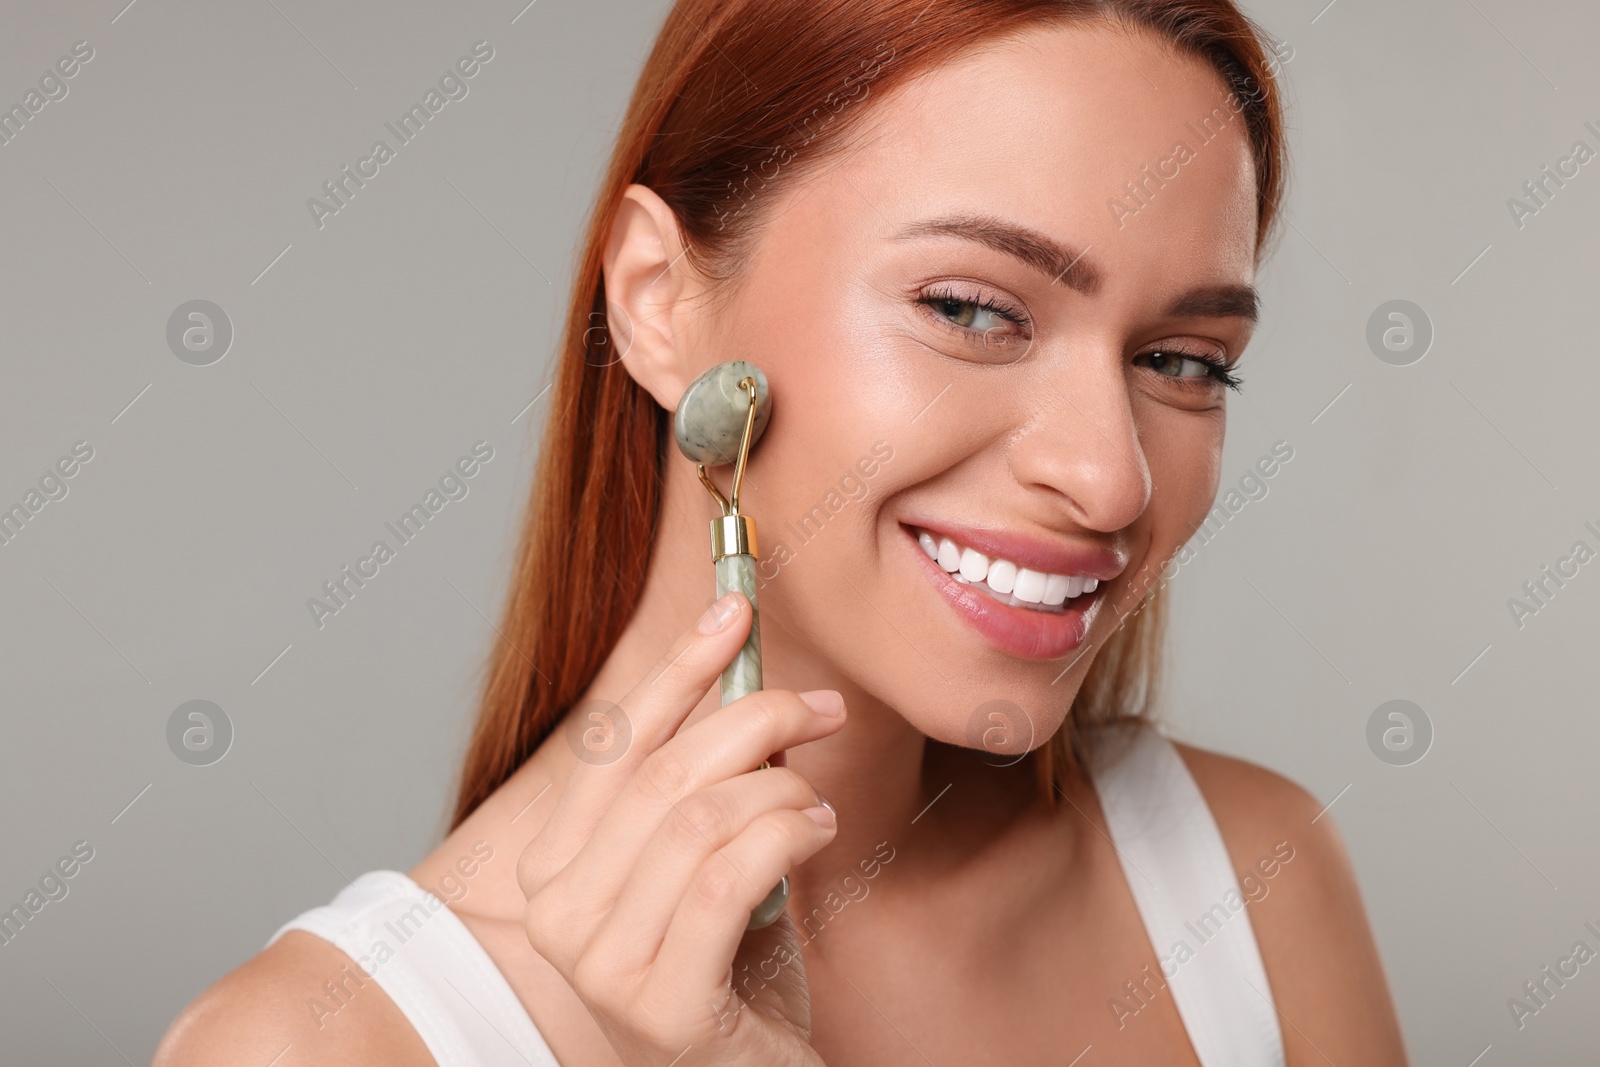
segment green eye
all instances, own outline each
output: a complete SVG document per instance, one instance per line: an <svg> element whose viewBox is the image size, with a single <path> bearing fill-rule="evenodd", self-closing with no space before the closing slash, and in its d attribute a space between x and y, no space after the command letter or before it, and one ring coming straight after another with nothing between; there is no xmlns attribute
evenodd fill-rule
<svg viewBox="0 0 1600 1067"><path fill-rule="evenodd" d="M1208 376L1213 366L1205 361L1177 353L1157 351L1146 354L1148 365L1158 372L1166 376L1182 378Z"/></svg>
<svg viewBox="0 0 1600 1067"><path fill-rule="evenodd" d="M1015 324L997 309L977 302L950 298L935 298L931 303L936 310L953 324L966 328L982 331L1011 326Z"/></svg>
<svg viewBox="0 0 1600 1067"><path fill-rule="evenodd" d="M982 343L986 348L1024 340L1030 336L1029 321L1024 311L993 298L985 298L976 290L963 290L947 284L918 295L916 301L937 324L948 328L963 339Z"/></svg>
<svg viewBox="0 0 1600 1067"><path fill-rule="evenodd" d="M1236 391L1243 380L1231 374L1225 363L1218 357L1204 356L1173 350L1156 350L1139 354L1133 361L1134 365L1148 367L1161 376L1180 381L1187 385L1204 385L1214 381Z"/></svg>

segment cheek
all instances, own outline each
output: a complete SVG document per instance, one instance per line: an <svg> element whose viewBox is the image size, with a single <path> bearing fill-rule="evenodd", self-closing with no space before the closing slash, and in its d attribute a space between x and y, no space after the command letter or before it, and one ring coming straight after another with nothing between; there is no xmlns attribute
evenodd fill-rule
<svg viewBox="0 0 1600 1067"><path fill-rule="evenodd" d="M1204 520L1213 502L1219 484L1225 419L1224 409L1201 413L1160 409L1141 422L1141 440L1151 442L1144 447L1154 487L1145 517L1151 539L1146 565L1159 568L1165 560L1178 551Z"/></svg>
<svg viewBox="0 0 1600 1067"><path fill-rule="evenodd" d="M862 552L873 518L903 454L900 430L915 412L902 414L892 392L872 372L873 337L858 326L845 285L805 255L759 262L749 276L737 314L718 335L717 344L724 351L745 353L766 372L772 392L772 418L748 468L743 507L756 519L760 556L760 593L784 617L787 630L815 635L839 629L837 618L818 618L824 607L835 612L842 596L853 596L846 577L858 578L872 558Z"/></svg>
<svg viewBox="0 0 1600 1067"><path fill-rule="evenodd" d="M760 524L763 553L781 539L796 553L796 574L802 570L799 557L862 551L838 536L808 538L826 515L826 525L861 527L887 492L904 481L905 456L923 451L915 439L933 420L912 421L941 388L924 374L918 379L905 356L903 339L883 329L883 298L851 273L850 266L860 260L849 233L838 234L820 207L821 195L801 201L781 216L762 245L745 282L736 316L716 341L724 350L745 352L765 370L772 388L773 416L748 472L754 483L748 496Z"/></svg>

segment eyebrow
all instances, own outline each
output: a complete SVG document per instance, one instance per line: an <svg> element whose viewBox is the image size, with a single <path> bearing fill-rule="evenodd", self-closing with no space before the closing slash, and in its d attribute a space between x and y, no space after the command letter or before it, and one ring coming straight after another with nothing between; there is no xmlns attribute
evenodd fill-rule
<svg viewBox="0 0 1600 1067"><path fill-rule="evenodd" d="M896 240L930 236L952 236L976 242L1017 259L1052 278L1052 283L1063 282L1070 288L1087 295L1094 293L1102 283L1102 275L1096 266L1084 257L1087 250L1080 251L1037 231L989 216L968 214L937 217L915 222L903 228L895 235Z"/></svg>
<svg viewBox="0 0 1600 1067"><path fill-rule="evenodd" d="M1249 285L1225 284L1192 289L1179 297L1167 308L1167 316L1175 318L1213 318L1240 317L1254 324L1259 318L1259 296L1256 289Z"/></svg>
<svg viewBox="0 0 1600 1067"><path fill-rule="evenodd" d="M931 236L947 236L973 241L1014 258L1078 292L1092 296L1104 282L1104 274L1086 255L1088 248L1076 249L1036 230L986 215L962 214L920 220L904 227L894 235L896 241ZM1260 299L1257 290L1251 285L1222 284L1198 287L1180 295L1166 308L1167 317L1223 318L1238 317L1254 322L1258 320Z"/></svg>

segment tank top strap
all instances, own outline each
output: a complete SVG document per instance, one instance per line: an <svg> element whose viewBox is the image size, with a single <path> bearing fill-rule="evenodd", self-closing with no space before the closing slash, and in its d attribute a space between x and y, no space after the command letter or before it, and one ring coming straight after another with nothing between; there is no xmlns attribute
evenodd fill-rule
<svg viewBox="0 0 1600 1067"><path fill-rule="evenodd" d="M1093 778L1113 844L1168 989L1202 1067L1283 1067L1285 1060L1282 1031L1250 918L1216 821L1180 754L1152 725L1127 731L1111 730L1096 755ZM1129 997L1130 1012L1142 1006Z"/></svg>
<svg viewBox="0 0 1600 1067"><path fill-rule="evenodd" d="M355 961L308 1001L308 1008L322 1024L359 996L366 983L375 980L410 1022L440 1067L560 1067L555 1057L504 977L472 933L437 895L427 892L401 871L377 870L360 875L328 904L305 912L276 931L268 945L291 930L305 930L333 944Z"/></svg>

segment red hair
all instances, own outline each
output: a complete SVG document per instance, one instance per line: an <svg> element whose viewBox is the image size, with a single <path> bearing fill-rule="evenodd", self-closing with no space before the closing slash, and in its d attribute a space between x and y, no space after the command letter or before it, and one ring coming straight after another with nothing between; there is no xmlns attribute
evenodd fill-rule
<svg viewBox="0 0 1600 1067"><path fill-rule="evenodd" d="M632 96L584 238L558 356L553 362L550 407L510 594L465 763L451 826L456 827L528 758L592 681L626 626L644 588L662 494L665 447L670 417L612 356L601 260L614 214L628 184L649 186L674 210L694 266L709 278L727 279L756 233L771 190L826 155L867 109L858 104L993 38L1039 26L1098 19L1147 32L1212 65L1234 97L1251 146L1258 193L1257 258L1279 213L1286 162L1280 98L1261 32L1229 0L679 0L668 15ZM1063 728L1036 753L1041 785L1048 794L1093 729L1140 714L1154 686L1162 613L1159 595L1110 637L1091 666Z"/></svg>

